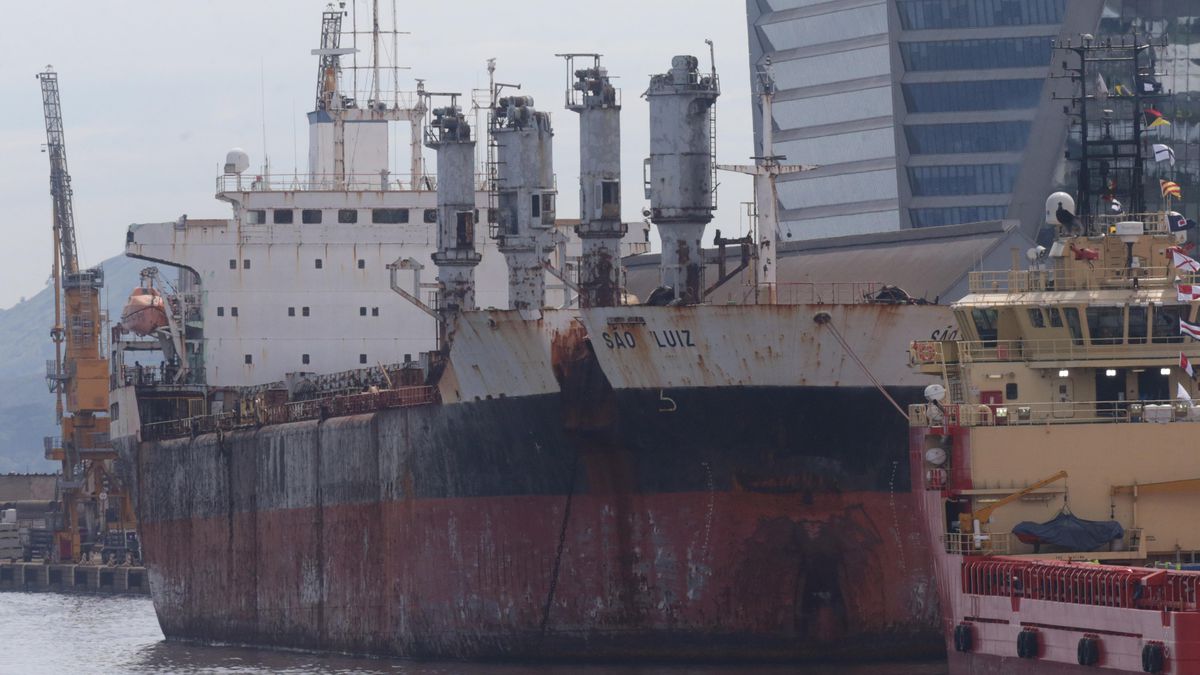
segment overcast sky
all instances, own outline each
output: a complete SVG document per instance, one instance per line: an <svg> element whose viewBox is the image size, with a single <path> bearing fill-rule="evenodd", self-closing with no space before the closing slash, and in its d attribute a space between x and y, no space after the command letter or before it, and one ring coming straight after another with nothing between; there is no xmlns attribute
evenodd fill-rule
<svg viewBox="0 0 1200 675"><path fill-rule="evenodd" d="M317 45L324 0L114 0L43 0L39 2L7 2L0 37L0 84L6 113L0 119L0 179L4 187L4 245L0 247L0 307L8 307L46 285L51 265L51 208L42 106L35 74L51 63L59 74L79 247L84 266L121 253L128 224L172 220L180 216L226 218L229 206L214 199L214 181L227 150L236 146L248 150L253 168L261 165L265 147L275 174L306 170L307 124L304 115L313 105L317 62L308 52ZM641 161L648 153L648 109L641 95L651 74L668 70L671 55L691 53L708 65L706 38L713 39L724 93L718 104L719 161L744 164L753 152L744 3L739 0L530 0L508 3L463 0L440 2L396 0L401 28L412 35L400 38L401 89L413 88L413 78L424 78L432 91L465 91L487 85L486 58L498 58L497 79L517 83L554 117L560 217L577 217L578 146L577 116L561 108L567 74L556 52L600 52L624 91L623 154L625 217L635 220L641 208ZM741 203L752 198L749 178L722 174L718 218L710 228L734 234L744 228ZM369 15L370 0L358 0L360 19ZM378 0L389 18L392 0ZM111 297L123 297L124 289L110 289Z"/></svg>

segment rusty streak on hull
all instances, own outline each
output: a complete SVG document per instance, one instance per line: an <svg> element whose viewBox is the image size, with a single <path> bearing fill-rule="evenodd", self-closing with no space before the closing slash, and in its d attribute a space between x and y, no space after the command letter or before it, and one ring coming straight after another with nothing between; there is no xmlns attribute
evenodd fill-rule
<svg viewBox="0 0 1200 675"><path fill-rule="evenodd" d="M893 520L887 494L846 493L800 508L791 496L744 493L683 493L629 498L630 512L619 516L610 497L576 497L545 639L539 631L562 515L562 498L552 496L413 501L287 510L148 524L144 529L147 547L158 551L152 581L163 631L168 637L419 657L530 658L784 659L935 654L941 646L929 612L898 559L919 560L920 547L910 543L899 556L880 537ZM911 619L923 613L929 630L918 632Z"/></svg>
<svg viewBox="0 0 1200 675"><path fill-rule="evenodd" d="M575 401L595 396L584 386L556 395L408 409L155 443L119 441L129 469L139 476L138 504L155 602L167 637L394 655L468 658L709 659L757 660L932 655L943 649L930 573L908 486L902 421L869 389L751 388L673 391L678 411L660 414L659 392L620 391L598 417L567 414ZM561 532L565 534L554 599L544 617ZM765 418L751 429L738 422L754 413ZM570 518L563 524L567 492L574 491ZM910 400L917 392L900 389L893 393Z"/></svg>

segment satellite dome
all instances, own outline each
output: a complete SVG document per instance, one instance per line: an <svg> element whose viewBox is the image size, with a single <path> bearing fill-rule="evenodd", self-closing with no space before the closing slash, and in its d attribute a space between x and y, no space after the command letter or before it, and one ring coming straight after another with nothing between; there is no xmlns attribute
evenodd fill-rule
<svg viewBox="0 0 1200 675"><path fill-rule="evenodd" d="M931 402L940 402L944 400L947 392L944 386L940 384L931 384L925 388L924 393L925 399Z"/></svg>
<svg viewBox="0 0 1200 675"><path fill-rule="evenodd" d="M1057 192L1050 195L1046 202L1045 221L1047 225L1055 226L1061 223L1057 216L1057 212L1060 207L1073 215L1076 213L1075 208L1075 200L1068 193L1062 192Z"/></svg>
<svg viewBox="0 0 1200 675"><path fill-rule="evenodd" d="M224 170L224 174L242 174L249 166L249 156L245 151L239 148L235 148L227 152L225 161Z"/></svg>

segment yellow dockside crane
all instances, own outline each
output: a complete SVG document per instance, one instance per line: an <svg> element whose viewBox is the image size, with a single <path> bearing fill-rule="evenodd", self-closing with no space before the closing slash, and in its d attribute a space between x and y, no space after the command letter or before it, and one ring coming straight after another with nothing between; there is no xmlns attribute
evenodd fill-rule
<svg viewBox="0 0 1200 675"><path fill-rule="evenodd" d="M49 67L37 76L41 85L45 120L53 212L55 319L50 333L55 346L55 361L47 363L47 384L56 397L56 418L61 427L61 437L45 439L45 458L62 462L58 490L63 520L55 535L51 558L60 561L80 561L85 540L104 548L108 534L120 529L123 549L125 532L136 527L129 499L113 473L114 452L109 437L108 396L108 362L102 342L102 317L99 291L103 285L103 269L79 270L74 227L71 180L68 172L57 74Z"/></svg>

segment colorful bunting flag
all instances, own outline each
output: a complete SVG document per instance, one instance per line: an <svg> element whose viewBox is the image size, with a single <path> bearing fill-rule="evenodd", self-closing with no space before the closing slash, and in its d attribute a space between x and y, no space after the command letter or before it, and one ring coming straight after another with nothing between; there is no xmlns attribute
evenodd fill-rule
<svg viewBox="0 0 1200 675"><path fill-rule="evenodd" d="M1178 199L1182 199L1182 195L1180 186L1176 182L1160 179L1160 183L1162 194L1164 198L1171 197Z"/></svg>
<svg viewBox="0 0 1200 675"><path fill-rule="evenodd" d="M1188 375L1190 377L1194 379L1195 377L1195 373L1192 365L1183 352L1180 352L1180 368L1184 370Z"/></svg>

